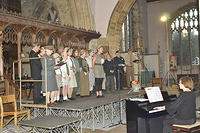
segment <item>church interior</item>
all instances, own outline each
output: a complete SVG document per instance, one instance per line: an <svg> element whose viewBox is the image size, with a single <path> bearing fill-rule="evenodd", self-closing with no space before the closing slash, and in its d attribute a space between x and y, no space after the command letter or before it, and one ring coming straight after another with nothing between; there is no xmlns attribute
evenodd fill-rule
<svg viewBox="0 0 200 133"><path fill-rule="evenodd" d="M199 105L200 67L199 59L200 53L199 20L199 11L200 5L199 0L0 0L0 97L11 95L15 95L15 101L20 109L28 110L30 117L30 123L26 122L26 115L18 125L18 133L26 129L32 128L33 132L52 132L105 133L131 133L132 131L130 124L134 124L134 122L128 122L128 106L125 100L133 98L140 97L145 93L145 87L159 86L160 90L165 92L169 95L178 97L180 93L178 85L181 77L187 76L191 77L194 83L194 91L196 95L196 109L200 111ZM91 103L92 108L85 104L78 104L75 100L65 105L57 105L48 107L47 103L40 105L35 105L32 99L34 90L30 88L31 79L22 79L25 77L31 77L30 63L29 54L32 48L32 43L37 43L44 47L48 45L52 45L55 51L61 47L69 47L81 51L82 49L95 51L102 46L104 53L109 53L112 59L117 55L116 51L120 51L122 57L126 58L130 49L136 60L131 60L134 70L131 84L127 79L128 71L128 64L125 59L126 66L124 74L123 91L116 91L116 94L105 93L105 98L97 99L101 103ZM3 122L3 104L0 98L1 128L2 132L16 132L15 118L4 127ZM37 116L44 116L49 120L48 115L53 115L54 119L62 125L50 127L48 124L42 126L37 125ZM80 97L80 102L87 102L95 100L90 97ZM197 133L200 132L200 121L194 126L198 129ZM137 133L147 133L147 131L137 129ZM148 133L162 133L155 131L150 129ZM103 94L106 90L104 80L103 87ZM68 123L63 117L70 117ZM144 122L146 126L155 126ZM45 123L50 121L40 120ZM6 107L9 111L10 106ZM197 117L200 112L197 111ZM150 123L154 123L153 119Z"/></svg>

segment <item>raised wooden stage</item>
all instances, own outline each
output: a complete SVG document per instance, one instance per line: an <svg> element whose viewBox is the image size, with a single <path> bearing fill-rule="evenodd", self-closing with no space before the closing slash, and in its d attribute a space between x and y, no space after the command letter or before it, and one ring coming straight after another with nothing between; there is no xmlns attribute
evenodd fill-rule
<svg viewBox="0 0 200 133"><path fill-rule="evenodd" d="M97 98L93 95L89 97L77 97L77 99L70 101L59 103L53 106L37 105L37 107L32 104L21 104L22 108L28 108L31 110L31 114L32 118L35 118L47 115L66 117L78 118L81 119L80 125L80 132L85 132L85 130L82 130L88 128L93 130L94 131L96 129L100 129L117 124L118 124L121 118L125 118L125 99L127 99L133 97L138 97L139 93L129 94L128 93L129 90L124 90L122 91L117 91L113 93L105 93L103 98Z"/></svg>

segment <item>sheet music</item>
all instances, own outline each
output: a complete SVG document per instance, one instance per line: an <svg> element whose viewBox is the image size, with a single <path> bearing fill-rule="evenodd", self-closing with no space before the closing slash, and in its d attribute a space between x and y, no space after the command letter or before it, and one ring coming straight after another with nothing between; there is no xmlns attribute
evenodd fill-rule
<svg viewBox="0 0 200 133"><path fill-rule="evenodd" d="M163 101L163 96L162 95L159 87L149 87L145 88L145 91L149 100L150 103L156 102Z"/></svg>
<svg viewBox="0 0 200 133"><path fill-rule="evenodd" d="M141 102L148 101L148 99L142 98L130 98L130 101L137 101Z"/></svg>
<svg viewBox="0 0 200 133"><path fill-rule="evenodd" d="M154 110L150 110L149 113L153 113L163 111L166 109L152 109Z"/></svg>

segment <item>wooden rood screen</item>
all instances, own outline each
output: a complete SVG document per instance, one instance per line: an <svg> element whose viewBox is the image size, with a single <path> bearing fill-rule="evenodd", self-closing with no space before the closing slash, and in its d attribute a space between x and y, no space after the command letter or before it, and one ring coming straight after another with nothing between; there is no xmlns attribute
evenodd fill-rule
<svg viewBox="0 0 200 133"><path fill-rule="evenodd" d="M31 49L31 44L35 42L37 42L43 46L48 45L53 45L56 50L60 45L71 47L74 47L79 49L83 48L88 49L88 47L90 40L99 38L100 37L100 33L95 32L97 31L88 30L81 28L77 28L70 25L63 25L50 22L48 22L45 20L39 20L31 16L29 17L24 17L20 14L14 13L7 13L3 12L0 8L0 76L2 76L4 72L5 73L9 75L11 75L14 68L18 68L12 66L14 60L19 60L24 57L28 57L29 53Z"/></svg>

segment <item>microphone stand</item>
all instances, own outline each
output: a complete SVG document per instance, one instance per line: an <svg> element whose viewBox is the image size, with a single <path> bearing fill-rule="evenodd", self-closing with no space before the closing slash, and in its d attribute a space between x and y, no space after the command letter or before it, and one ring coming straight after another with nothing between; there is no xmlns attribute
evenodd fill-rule
<svg viewBox="0 0 200 133"><path fill-rule="evenodd" d="M118 80L118 89L117 87L118 94L119 108L119 122L115 124L110 125L109 128L112 127L116 126L117 125L124 124L122 122L121 109L121 103L120 90L120 73L121 73L119 69L117 70Z"/></svg>

